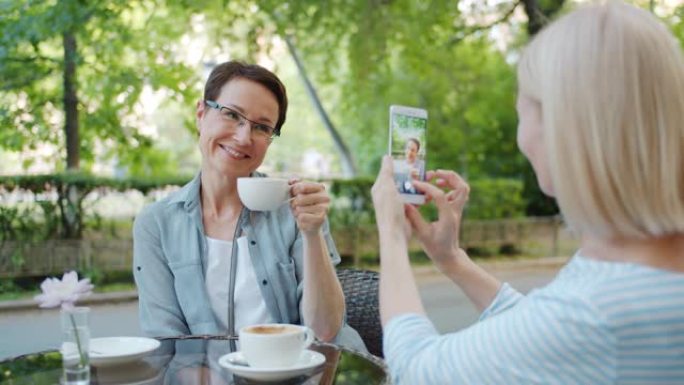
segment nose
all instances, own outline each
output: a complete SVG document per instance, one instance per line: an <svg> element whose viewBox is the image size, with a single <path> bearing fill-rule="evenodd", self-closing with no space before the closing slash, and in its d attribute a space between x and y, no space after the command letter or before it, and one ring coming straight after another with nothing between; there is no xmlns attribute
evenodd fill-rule
<svg viewBox="0 0 684 385"><path fill-rule="evenodd" d="M239 143L243 144L247 144L251 143L251 124L248 122L245 122L238 124L235 130L234 137Z"/></svg>

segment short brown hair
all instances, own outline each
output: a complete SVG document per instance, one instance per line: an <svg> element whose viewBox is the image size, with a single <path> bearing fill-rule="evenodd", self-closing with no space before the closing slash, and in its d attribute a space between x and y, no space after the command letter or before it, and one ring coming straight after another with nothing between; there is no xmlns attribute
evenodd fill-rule
<svg viewBox="0 0 684 385"><path fill-rule="evenodd" d="M274 128L276 135L280 135L281 128L285 121L286 117L288 102L285 86L275 74L263 67L238 61L230 61L219 64L215 67L210 74L206 82L204 89L204 100L215 100L220 93L222 87L231 80L235 78L242 78L253 81L262 85L272 92L276 99L279 106L279 113L278 120Z"/></svg>

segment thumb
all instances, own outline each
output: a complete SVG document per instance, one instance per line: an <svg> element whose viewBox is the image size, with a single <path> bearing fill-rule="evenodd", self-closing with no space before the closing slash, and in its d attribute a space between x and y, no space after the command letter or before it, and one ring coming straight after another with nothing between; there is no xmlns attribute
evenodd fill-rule
<svg viewBox="0 0 684 385"><path fill-rule="evenodd" d="M388 155L384 155L382 159L381 169L380 170L379 175L386 176L393 177L393 161L392 157Z"/></svg>
<svg viewBox="0 0 684 385"><path fill-rule="evenodd" d="M415 231L417 236L422 239L424 234L430 231L429 229L429 225L423 218L421 214L415 206L408 204L405 207L405 213L408 220L412 227Z"/></svg>

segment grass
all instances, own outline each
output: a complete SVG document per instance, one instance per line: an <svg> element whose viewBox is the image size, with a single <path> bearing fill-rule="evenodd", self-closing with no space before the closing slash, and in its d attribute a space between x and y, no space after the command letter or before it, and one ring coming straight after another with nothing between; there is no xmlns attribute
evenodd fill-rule
<svg viewBox="0 0 684 385"><path fill-rule="evenodd" d="M39 289L26 290L26 289L17 288L13 290L7 290L1 293L0 294L0 301L22 300L31 299L36 295L40 293ZM118 282L116 283L105 284L94 288L94 293L104 293L126 291L131 291L137 289L133 282L128 283L126 282Z"/></svg>
<svg viewBox="0 0 684 385"><path fill-rule="evenodd" d="M29 299L38 294L40 290L34 290L32 291L12 291L0 293L0 301L7 301L16 300Z"/></svg>

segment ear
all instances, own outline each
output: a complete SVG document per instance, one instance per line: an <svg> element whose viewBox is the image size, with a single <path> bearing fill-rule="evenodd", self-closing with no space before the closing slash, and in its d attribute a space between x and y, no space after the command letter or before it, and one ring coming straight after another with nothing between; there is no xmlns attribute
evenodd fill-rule
<svg viewBox="0 0 684 385"><path fill-rule="evenodd" d="M196 125L199 133L201 126L200 122L202 119L206 111L206 106L203 100L199 100L196 104Z"/></svg>

